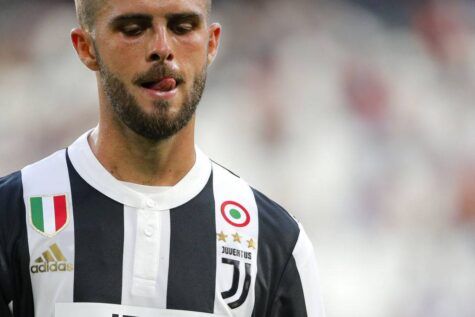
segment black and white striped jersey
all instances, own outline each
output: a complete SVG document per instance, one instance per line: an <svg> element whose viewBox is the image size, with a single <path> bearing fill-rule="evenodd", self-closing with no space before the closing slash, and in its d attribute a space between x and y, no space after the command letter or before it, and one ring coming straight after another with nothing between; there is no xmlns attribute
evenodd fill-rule
<svg viewBox="0 0 475 317"><path fill-rule="evenodd" d="M286 316L323 316L313 248L301 225L282 208L238 177L213 162L197 148L195 165L177 185L156 193L144 194L117 180L97 161L88 144L86 133L69 147L0 180L0 316L31 317L80 317L223 316Z"/></svg>

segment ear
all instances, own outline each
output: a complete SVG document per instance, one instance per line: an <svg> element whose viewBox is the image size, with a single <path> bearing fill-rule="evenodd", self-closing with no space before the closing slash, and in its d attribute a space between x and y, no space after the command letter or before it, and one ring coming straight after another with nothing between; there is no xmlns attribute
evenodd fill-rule
<svg viewBox="0 0 475 317"><path fill-rule="evenodd" d="M76 28L71 31L71 37L72 43L80 59L90 70L94 71L98 71L99 69L95 50L93 45L91 36L87 32L80 28Z"/></svg>
<svg viewBox="0 0 475 317"><path fill-rule="evenodd" d="M212 64L218 52L219 45L220 41L221 31L222 29L220 24L218 23L214 23L210 25L208 30L209 34L208 47L208 65Z"/></svg>

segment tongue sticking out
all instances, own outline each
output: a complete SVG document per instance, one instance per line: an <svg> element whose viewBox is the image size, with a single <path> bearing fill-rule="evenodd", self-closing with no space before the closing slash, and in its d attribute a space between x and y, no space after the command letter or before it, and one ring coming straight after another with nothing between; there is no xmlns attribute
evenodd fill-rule
<svg viewBox="0 0 475 317"><path fill-rule="evenodd" d="M147 88L159 91L161 91L165 92L173 90L176 86L176 80L172 78L165 78L160 81L149 86Z"/></svg>

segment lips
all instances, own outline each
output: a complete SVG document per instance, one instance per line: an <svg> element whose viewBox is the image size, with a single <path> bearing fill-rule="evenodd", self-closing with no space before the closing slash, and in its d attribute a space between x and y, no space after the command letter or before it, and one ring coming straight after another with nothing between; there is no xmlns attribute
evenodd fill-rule
<svg viewBox="0 0 475 317"><path fill-rule="evenodd" d="M170 77L166 77L161 79L157 81L146 82L142 84L142 87L159 92L168 92L173 90L177 87L178 83L175 79Z"/></svg>
<svg viewBox="0 0 475 317"><path fill-rule="evenodd" d="M183 82L178 78L176 79L172 77L163 77L156 80L149 80L143 81L140 85L146 95L154 100L171 100L177 95L178 91L177 87Z"/></svg>

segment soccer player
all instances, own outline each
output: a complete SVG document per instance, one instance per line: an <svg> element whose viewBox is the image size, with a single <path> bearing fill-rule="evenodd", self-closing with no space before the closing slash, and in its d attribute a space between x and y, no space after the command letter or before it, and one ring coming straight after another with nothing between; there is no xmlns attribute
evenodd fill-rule
<svg viewBox="0 0 475 317"><path fill-rule="evenodd" d="M207 69L217 54L221 31L219 23L209 23L210 0L75 0L80 27L71 32L72 42L83 65L96 73L99 96L99 124L80 137L69 147L0 180L0 316L30 317L215 316L298 316L323 316L313 248L302 226L277 204L250 186L243 180L206 157L194 144L195 111L205 86Z"/></svg>

